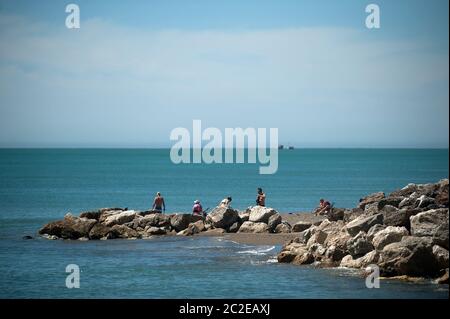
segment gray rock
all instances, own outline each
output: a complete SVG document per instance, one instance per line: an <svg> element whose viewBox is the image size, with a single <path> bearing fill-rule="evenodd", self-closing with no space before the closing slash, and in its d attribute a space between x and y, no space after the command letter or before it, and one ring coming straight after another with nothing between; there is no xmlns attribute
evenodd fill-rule
<svg viewBox="0 0 450 319"><path fill-rule="evenodd" d="M380 271L382 276L399 276L403 275L415 277L436 277L439 273L440 268L433 253L432 246L433 248L432 239L428 237L404 236L401 241L390 244L384 247L380 254Z"/></svg>
<svg viewBox="0 0 450 319"><path fill-rule="evenodd" d="M278 213L275 214L269 217L268 224L269 230L270 232L274 232L275 228L282 222L282 218L280 214Z"/></svg>
<svg viewBox="0 0 450 319"><path fill-rule="evenodd" d="M415 215L419 213L420 211L419 209L409 208L402 208L402 209L395 211L385 211L383 210L384 219L384 224L388 226L397 226L404 227L409 230L410 228L410 217Z"/></svg>
<svg viewBox="0 0 450 319"><path fill-rule="evenodd" d="M401 208L399 209L406 207L413 207L415 205L416 199L414 198L408 197L406 197L399 203L398 208Z"/></svg>
<svg viewBox="0 0 450 319"><path fill-rule="evenodd" d="M239 217L242 223L246 221L249 221L250 211L250 209L247 210L249 211L239 212Z"/></svg>
<svg viewBox="0 0 450 319"><path fill-rule="evenodd" d="M143 217L137 218L136 217L134 221L133 222L138 225L134 227L140 227L144 228L147 226L162 227L166 227L171 225L171 219L169 215L167 215L160 213L151 213L153 214L148 214Z"/></svg>
<svg viewBox="0 0 450 319"><path fill-rule="evenodd" d="M240 233L264 233L269 232L269 228L267 224L260 222L255 222L247 221L242 224L238 231Z"/></svg>
<svg viewBox="0 0 450 319"><path fill-rule="evenodd" d="M96 223L91 229L89 233L89 238L95 240L97 240L108 236L109 232L111 231L111 227L109 227L101 223Z"/></svg>
<svg viewBox="0 0 450 319"><path fill-rule="evenodd" d="M100 217L102 213L100 210L96 210L98 211L88 211L80 213L79 217L82 218L92 219L99 220Z"/></svg>
<svg viewBox="0 0 450 319"><path fill-rule="evenodd" d="M231 208L223 207L216 207L207 217L207 222L212 224L215 228L221 228L226 229L228 228L235 223L235 222L240 220L238 211L235 210Z"/></svg>
<svg viewBox="0 0 450 319"><path fill-rule="evenodd" d="M281 223L277 225L274 231L276 233L290 233L292 232L292 228L290 224L288 222L284 221L281 222Z"/></svg>
<svg viewBox="0 0 450 319"><path fill-rule="evenodd" d="M367 233L367 239L371 242L372 242L375 235L380 231L386 228L388 226L380 224L375 224L377 225L372 226Z"/></svg>
<svg viewBox="0 0 450 319"><path fill-rule="evenodd" d="M405 197L409 196L415 192L417 192L418 188L416 184L411 183L399 190L397 190L393 192L388 196L392 197Z"/></svg>
<svg viewBox="0 0 450 319"><path fill-rule="evenodd" d="M307 242L307 246L309 249L312 245L316 244L320 244L320 245L324 244L324 243L327 238L328 234L324 231L320 230L316 230L308 240Z"/></svg>
<svg viewBox="0 0 450 319"><path fill-rule="evenodd" d="M345 209L344 214L343 221L347 223L355 219L363 214L364 214L364 209L358 208L352 208L354 209L346 210Z"/></svg>
<svg viewBox="0 0 450 319"><path fill-rule="evenodd" d="M365 232L361 231L354 237L348 240L347 244L347 248L350 254L354 257L359 257L364 255L373 250L374 248L371 242L368 240Z"/></svg>
<svg viewBox="0 0 450 319"><path fill-rule="evenodd" d="M251 208L250 212L249 221L254 222L260 222L268 224L269 218L273 215L277 214L277 212L272 208L259 206L255 206Z"/></svg>
<svg viewBox="0 0 450 319"><path fill-rule="evenodd" d="M197 234L205 230L205 226L203 220L199 220L197 221L189 224L187 228L177 233L177 235L190 236Z"/></svg>
<svg viewBox="0 0 450 319"><path fill-rule="evenodd" d="M355 236L361 231L367 232L371 227L377 224L382 224L383 222L383 214L379 214L367 217L365 217L361 216L347 224L346 228L350 235Z"/></svg>
<svg viewBox="0 0 450 319"><path fill-rule="evenodd" d="M300 221L295 224L294 224L292 228L292 232L301 232L311 227L312 225L312 223L304 221Z"/></svg>
<svg viewBox="0 0 450 319"><path fill-rule="evenodd" d="M360 199L360 202L358 206L359 208L364 209L366 205L372 203L377 202L384 198L385 198L385 194L382 192L378 192L369 195L365 197Z"/></svg>
<svg viewBox="0 0 450 319"><path fill-rule="evenodd" d="M449 251L446 249L438 245L434 245L432 249L433 255L434 255L440 269L444 269L449 268Z"/></svg>
<svg viewBox="0 0 450 319"><path fill-rule="evenodd" d="M449 268L448 268L444 270L444 271L441 275L436 281L437 284L449 284Z"/></svg>
<svg viewBox="0 0 450 319"><path fill-rule="evenodd" d="M436 200L433 198L422 195L415 201L415 207L420 208L426 208L433 205L436 205Z"/></svg>
<svg viewBox="0 0 450 319"><path fill-rule="evenodd" d="M383 199L378 202L378 209L381 210L387 205L393 206L394 207L398 207L400 203L403 199L403 197L388 197Z"/></svg>
<svg viewBox="0 0 450 319"><path fill-rule="evenodd" d="M133 229L129 227L124 225L116 224L111 229L110 233L111 238L121 238L125 239L132 238L138 238L139 236L138 232Z"/></svg>
<svg viewBox="0 0 450 319"><path fill-rule="evenodd" d="M241 227L242 223L241 221L238 221L234 223L229 227L228 232L230 233L234 233L238 232L239 228Z"/></svg>
<svg viewBox="0 0 450 319"><path fill-rule="evenodd" d="M136 216L136 212L132 210L128 211L124 211L107 217L104 222L105 225L110 227L116 225L121 225L132 221Z"/></svg>
<svg viewBox="0 0 450 319"><path fill-rule="evenodd" d="M170 221L172 227L177 233L185 229L189 226L190 223L193 223L199 220L203 220L203 217L201 216L189 214L176 214L171 216Z"/></svg>
<svg viewBox="0 0 450 319"><path fill-rule="evenodd" d="M387 245L392 243L401 241L401 240L404 236L408 236L409 234L408 230L404 227L402 227L388 226L388 227L380 231L376 234L375 235L372 242L376 250L381 250Z"/></svg>
<svg viewBox="0 0 450 319"><path fill-rule="evenodd" d="M83 237L87 237L91 229L97 222L97 220L84 218L75 217L69 213L65 215L64 219L62 220L49 223L44 226L39 230L39 234L43 234L52 235L60 238L67 239L77 239Z"/></svg>
<svg viewBox="0 0 450 319"><path fill-rule="evenodd" d="M374 250L370 252L369 252L363 256L356 259L355 259L350 255L343 257L340 263L340 267L357 268L364 268L372 264L376 264L379 262L380 256L379 252L378 252Z"/></svg>
<svg viewBox="0 0 450 319"><path fill-rule="evenodd" d="M333 207L329 213L328 212L327 216L330 221L334 221L343 220L345 215L345 212L346 210L342 208L339 208Z"/></svg>
<svg viewBox="0 0 450 319"><path fill-rule="evenodd" d="M411 235L419 237L429 237L433 238L433 242L447 249L448 249L449 245L449 233L448 229L449 219L449 210L446 208L442 209L435 209L426 211L418 214L410 218L411 228Z"/></svg>
<svg viewBox="0 0 450 319"><path fill-rule="evenodd" d="M364 211L364 215L366 216L370 216L375 215L379 213L379 208L378 202L374 202L366 205Z"/></svg>
<svg viewBox="0 0 450 319"><path fill-rule="evenodd" d="M149 235L163 235L167 234L167 230L165 228L161 227L149 226L145 232Z"/></svg>

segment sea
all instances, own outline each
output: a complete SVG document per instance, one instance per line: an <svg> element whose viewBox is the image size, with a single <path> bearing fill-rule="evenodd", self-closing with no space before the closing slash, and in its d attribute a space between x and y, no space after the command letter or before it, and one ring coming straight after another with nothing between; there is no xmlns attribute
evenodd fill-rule
<svg viewBox="0 0 450 319"><path fill-rule="evenodd" d="M299 266L277 263L276 256L282 246L241 244L218 237L164 237L141 240L78 241L48 240L37 236L38 229L47 222L60 219L68 212L75 214L104 207L126 207L137 210L149 210L156 192L161 192L166 201L166 213L191 212L194 200L200 200L204 208L213 209L224 197L231 196L233 207L242 210L255 204L256 190L260 186L266 194L266 204L282 213L309 212L316 207L320 198L325 198L338 207L355 207L362 196L379 191L390 192L411 183L431 183L448 177L448 149L309 149L279 150L279 169L274 175L259 175L259 164L175 164L170 160L170 149L0 149L0 298L291 298L448 298L448 287L435 284L430 280L415 282L381 279L379 288L368 288L359 271L343 268L319 269L312 266ZM76 265L80 272L79 288L69 288L67 283L70 265ZM28 241L22 238L26 235L34 237Z"/></svg>

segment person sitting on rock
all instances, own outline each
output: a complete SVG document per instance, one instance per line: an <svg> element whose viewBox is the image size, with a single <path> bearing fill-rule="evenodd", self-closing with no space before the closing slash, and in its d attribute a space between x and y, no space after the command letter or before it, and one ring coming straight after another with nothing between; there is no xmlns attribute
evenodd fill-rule
<svg viewBox="0 0 450 319"><path fill-rule="evenodd" d="M262 188L258 188L257 190L257 194L256 203L258 206L265 206L265 200L266 196L264 192L263 194Z"/></svg>
<svg viewBox="0 0 450 319"><path fill-rule="evenodd" d="M224 199L220 202L219 207L223 207L227 208L230 207L231 201L232 201L232 197L228 196L230 197L228 197Z"/></svg>
<svg viewBox="0 0 450 319"><path fill-rule="evenodd" d="M165 211L165 202L163 197L162 197L160 192L157 192L156 197L155 197L153 202L152 209L159 212Z"/></svg>
<svg viewBox="0 0 450 319"><path fill-rule="evenodd" d="M203 216L203 209L201 204L199 200L195 200L194 202L193 211L193 215L196 215Z"/></svg>
<svg viewBox="0 0 450 319"><path fill-rule="evenodd" d="M319 202L319 207L316 209L315 214L316 215L322 215L330 213L331 211L332 206L329 201L327 201L322 198Z"/></svg>

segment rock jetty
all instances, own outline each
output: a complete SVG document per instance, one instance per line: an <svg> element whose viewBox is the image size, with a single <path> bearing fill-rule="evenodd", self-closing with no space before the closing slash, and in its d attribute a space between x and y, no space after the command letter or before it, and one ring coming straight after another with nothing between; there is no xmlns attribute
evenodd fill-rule
<svg viewBox="0 0 450 319"><path fill-rule="evenodd" d="M323 221L318 225L303 226L297 229L302 230L297 237L284 245L277 258L279 262L301 265L311 264L323 267L346 267L363 269L372 264L378 265L382 276L389 277L403 276L437 278L437 282L448 284L449 266L449 216L448 201L449 181L446 179L434 184L410 184L403 188L393 192L387 196L381 192L369 195L361 199L358 207L352 209L340 210L331 213L330 218Z"/></svg>
<svg viewBox="0 0 450 319"><path fill-rule="evenodd" d="M217 207L205 217L182 213L164 214L153 211L137 211L124 208L105 208L94 211L82 212L78 217L69 213L61 220L51 222L45 225L39 230L39 234L49 239L89 240L130 239L149 238L166 235L190 236L202 233L217 235L228 233L293 233L294 239L284 244L277 258L280 263L291 263L299 265L311 264L322 267L345 267L365 269L369 265L375 264L379 266L381 275L386 277L403 276L436 278L436 282L448 284L449 266L449 213L448 202L449 180L445 179L433 184L410 184L387 195L381 192L371 194L361 199L357 207L352 209L335 208L324 218L314 221L299 221L291 225L274 208L255 206L243 211L238 211L232 208Z"/></svg>
<svg viewBox="0 0 450 319"><path fill-rule="evenodd" d="M136 239L162 235L179 235L188 236L203 232L212 231L216 234L221 233L234 233L238 232L251 233L258 233L267 232L276 233L291 232L292 227L289 223L283 222L280 214L271 208L255 206L241 212L231 208L217 207L205 217L182 213L174 214L164 214L153 211L138 211L119 208L105 208L94 211L82 212L78 217L69 213L65 215L64 219L48 223L39 230L39 234L49 239L92 240L101 240L121 238Z"/></svg>

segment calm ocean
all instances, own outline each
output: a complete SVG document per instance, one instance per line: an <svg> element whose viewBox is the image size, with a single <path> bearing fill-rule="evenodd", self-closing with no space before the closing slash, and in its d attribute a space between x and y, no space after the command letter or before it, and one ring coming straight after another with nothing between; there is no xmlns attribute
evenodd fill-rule
<svg viewBox="0 0 450 319"><path fill-rule="evenodd" d="M24 235L35 235L40 226L51 220L62 218L69 211L77 214L81 211L104 207L128 207L132 209L149 209L155 192L160 191L166 199L167 212L189 212L195 199L201 200L204 207L214 207L223 197L232 196L234 208L243 209L254 204L256 188L261 186L267 194L266 204L282 212L310 211L321 197L327 198L339 207L354 207L362 196L375 191L389 192L410 183L435 182L448 176L448 150L390 149L306 149L279 151L279 171L274 175L258 175L259 164L173 165L166 149L0 149L0 298L70 298L74 297L167 298L205 297L244 298L448 298L448 289L428 283L416 284L382 280L380 289L367 289L363 278L346 269L316 269L276 263L275 257L280 248L276 246L253 246L224 241L219 238L166 238L147 240L124 240L83 242L75 241L21 240ZM80 289L67 289L65 285L65 267L69 264L78 264L82 272Z"/></svg>

